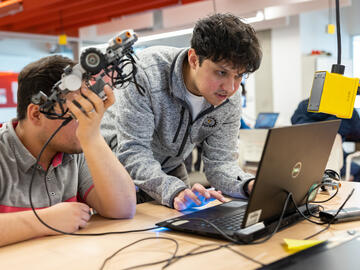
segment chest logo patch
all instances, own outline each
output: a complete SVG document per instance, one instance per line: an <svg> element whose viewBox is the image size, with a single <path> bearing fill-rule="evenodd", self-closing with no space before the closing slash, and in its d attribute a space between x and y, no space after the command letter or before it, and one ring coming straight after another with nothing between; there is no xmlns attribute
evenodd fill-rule
<svg viewBox="0 0 360 270"><path fill-rule="evenodd" d="M213 128L217 125L217 122L215 118L210 116L209 116L204 120L203 125L203 126Z"/></svg>

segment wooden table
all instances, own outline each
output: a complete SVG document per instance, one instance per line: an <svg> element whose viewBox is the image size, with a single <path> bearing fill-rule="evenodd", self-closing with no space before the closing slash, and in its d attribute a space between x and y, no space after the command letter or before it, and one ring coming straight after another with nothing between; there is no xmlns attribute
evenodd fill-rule
<svg viewBox="0 0 360 270"><path fill-rule="evenodd" d="M157 230L153 231L92 237L67 236L63 235L39 238L15 244L0 248L0 269L78 269L99 269L106 258L122 247L142 238L163 236L175 239L179 242L179 249L178 254L183 254L200 245L209 244L224 244L224 241L182 233ZM135 218L131 220L110 220L97 216L93 216L88 227L78 233L96 233L110 231L121 231L153 227L156 222L181 215L181 213L155 203L146 203L137 206L137 212ZM239 246L232 246L232 248L266 264L289 255L282 246L284 238L302 239L322 229L324 227L303 221L276 234L272 239L261 245ZM105 269L122 269L136 265L169 258L175 249L175 244L170 241L158 239L141 242L121 252L106 264ZM256 269L259 265L246 259L226 248L195 256L184 258L171 265L166 269ZM352 187L357 188L346 206L359 205L360 201L360 183L343 182L338 196L326 204L326 208L337 208L348 195ZM360 230L360 221L331 225L329 230L319 235L314 239L326 239L340 234L345 235L348 229L355 229ZM161 269L164 263L153 266L140 269Z"/></svg>

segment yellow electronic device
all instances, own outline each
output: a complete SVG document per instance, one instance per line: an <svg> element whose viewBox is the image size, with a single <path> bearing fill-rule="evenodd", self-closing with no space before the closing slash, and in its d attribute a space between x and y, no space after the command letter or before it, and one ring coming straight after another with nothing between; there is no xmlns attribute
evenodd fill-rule
<svg viewBox="0 0 360 270"><path fill-rule="evenodd" d="M330 73L326 71L317 71L315 73L308 107L308 111L313 112L332 114L340 118L351 118L353 111L355 99L359 85L359 78L349 78L337 73Z"/></svg>

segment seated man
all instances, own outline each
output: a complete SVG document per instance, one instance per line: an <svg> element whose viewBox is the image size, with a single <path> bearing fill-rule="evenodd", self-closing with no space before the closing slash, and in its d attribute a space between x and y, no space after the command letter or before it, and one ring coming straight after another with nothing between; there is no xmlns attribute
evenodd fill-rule
<svg viewBox="0 0 360 270"><path fill-rule="evenodd" d="M140 189L137 195L138 202L154 199L164 205L180 210L205 203L212 198L224 201L221 191L226 195L245 198L252 187L254 176L242 171L237 161L238 157L237 146L241 115L241 93L237 91L244 75L258 69L262 55L258 40L252 27L231 14L215 14L198 21L194 29L190 48L183 49L171 47L152 47L145 49L138 54L136 81L144 91L137 91L136 83L127 85L115 93L118 101L106 114L102 122L102 133L119 159L129 172ZM202 158L207 179L216 190L207 190L197 183L191 188L183 160L193 151L195 144L202 148Z"/></svg>
<svg viewBox="0 0 360 270"><path fill-rule="evenodd" d="M295 111L291 118L291 123L294 124L310 123L313 122L331 120L340 119L336 117L336 116L324 113L316 113L308 112L307 110L309 99L305 99L299 103L298 107ZM358 114L354 108L353 114L351 119L341 119L341 124L338 131L344 142L346 138L348 140L353 140L357 141L360 140L360 119ZM353 162L351 165L351 174L354 181L360 181L360 166ZM344 166L341 170L341 174L344 175L345 173L345 160L344 162ZM344 160L346 157L348 153L344 153Z"/></svg>
<svg viewBox="0 0 360 270"><path fill-rule="evenodd" d="M51 56L43 58L24 67L18 78L18 96L17 119L3 125L0 129L0 235L0 246L36 237L57 234L40 223L30 210L29 193L29 187L33 172L32 200L39 216L44 222L57 229L71 233L86 226L90 218L90 207L94 208L102 216L112 218L130 218L134 216L136 203L135 188L132 179L107 145L100 133L99 127L104 111L114 103L114 96L110 87L104 88L107 98L104 102L95 94L84 86L80 91L72 92L66 95L66 105L77 120L72 120L58 132L54 138L50 141L37 164L36 159L45 143L64 120L51 120L44 114L40 112L39 106L31 103L32 96L41 90L48 95L56 82L60 80L64 67L75 64L72 60L59 56ZM73 103L72 99L77 101L77 106Z"/></svg>

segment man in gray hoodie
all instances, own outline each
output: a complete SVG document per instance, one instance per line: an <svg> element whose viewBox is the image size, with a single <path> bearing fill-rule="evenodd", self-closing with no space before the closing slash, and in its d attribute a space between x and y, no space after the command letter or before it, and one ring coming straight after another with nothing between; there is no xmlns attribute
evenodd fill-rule
<svg viewBox="0 0 360 270"><path fill-rule="evenodd" d="M262 55L258 40L252 27L244 23L237 17L230 14L215 14L198 21L194 28L190 48L183 49L159 46L145 49L138 54L136 81L115 92L117 102L107 112L102 122L102 133L120 161L127 169L139 189L138 202L152 198L164 205L181 210L206 202L212 198L224 201L222 193L235 197L246 197L252 186L254 177L242 171L238 164L237 140L241 115L241 93L237 91L244 76L258 69ZM191 188L183 161L192 151L195 145L201 145L204 168L207 179L216 190L208 190L198 183Z"/></svg>

